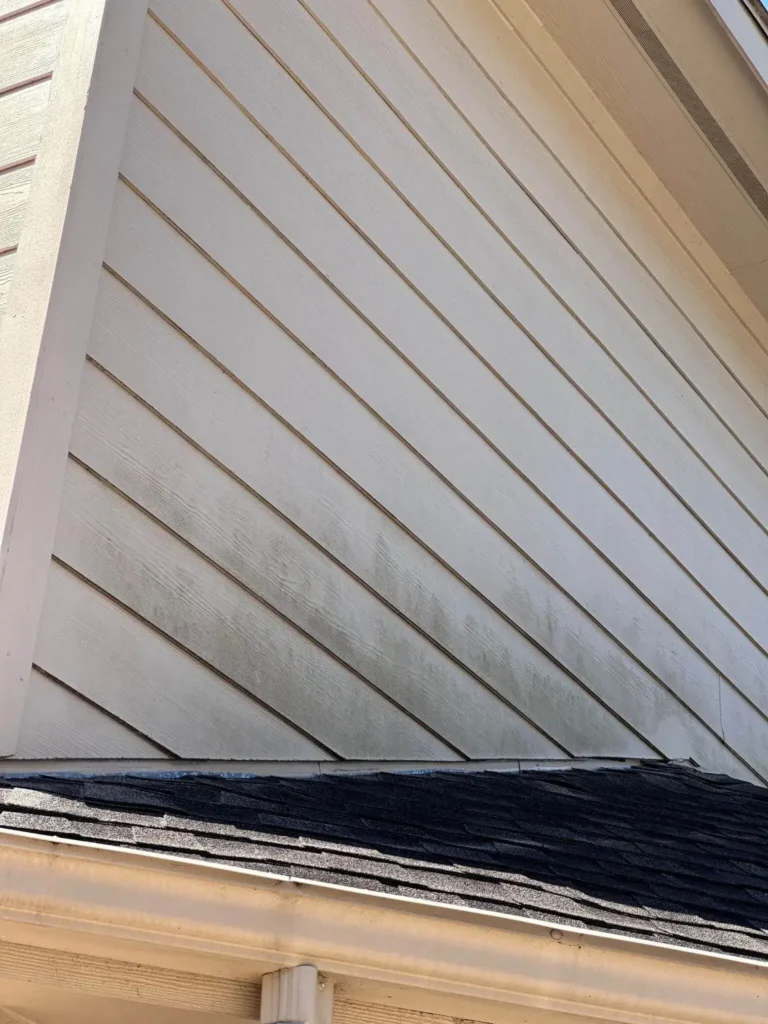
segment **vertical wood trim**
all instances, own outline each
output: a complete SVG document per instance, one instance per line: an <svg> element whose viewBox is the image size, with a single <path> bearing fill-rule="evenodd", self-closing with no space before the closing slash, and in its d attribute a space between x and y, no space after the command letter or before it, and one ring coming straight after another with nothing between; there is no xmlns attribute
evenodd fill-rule
<svg viewBox="0 0 768 1024"><path fill-rule="evenodd" d="M146 14L147 0L73 0L65 27L25 223L4 319L0 363L3 399L0 405L0 705L0 756L15 752L46 582L75 411Z"/></svg>

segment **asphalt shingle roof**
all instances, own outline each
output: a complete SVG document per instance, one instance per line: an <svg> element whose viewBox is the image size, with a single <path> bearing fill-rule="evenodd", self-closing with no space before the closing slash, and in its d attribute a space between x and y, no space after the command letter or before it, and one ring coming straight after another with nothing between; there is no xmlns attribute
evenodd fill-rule
<svg viewBox="0 0 768 1024"><path fill-rule="evenodd" d="M226 775L0 776L0 827L165 853L375 891L473 907L662 942L768 960L768 789L678 766L649 764L625 769L456 773L388 773L302 777L246 777Z"/></svg>

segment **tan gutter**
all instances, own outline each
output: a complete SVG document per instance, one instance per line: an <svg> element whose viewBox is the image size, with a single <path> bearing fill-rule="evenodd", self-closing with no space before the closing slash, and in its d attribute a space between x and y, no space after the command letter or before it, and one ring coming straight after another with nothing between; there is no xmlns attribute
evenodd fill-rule
<svg viewBox="0 0 768 1024"><path fill-rule="evenodd" d="M699 952L482 911L386 895L157 854L0 830L0 922L51 926L99 936L106 942L123 940L276 966L310 962L357 993L389 990L425 994L444 1005L482 1005L484 1021L509 1024L509 1006L537 1008L627 1024L747 1024L768 1018L768 966L735 957Z"/></svg>

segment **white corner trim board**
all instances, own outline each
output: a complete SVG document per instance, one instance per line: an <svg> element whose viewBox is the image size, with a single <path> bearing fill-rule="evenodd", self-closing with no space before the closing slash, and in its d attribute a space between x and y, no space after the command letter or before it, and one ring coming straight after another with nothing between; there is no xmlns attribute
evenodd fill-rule
<svg viewBox="0 0 768 1024"><path fill-rule="evenodd" d="M0 757L14 754L48 571L73 422L137 64L148 0L72 0L62 38L60 56L54 72L47 118L38 153L25 226L22 233L2 327L0 350L0 629Z"/></svg>
<svg viewBox="0 0 768 1024"><path fill-rule="evenodd" d="M0 926L4 942L46 945L55 939L57 950L82 950L86 942L109 960L134 959L142 949L141 963L149 966L173 951L177 969L190 970L213 957L217 977L228 963L253 964L249 977L306 964L334 979L336 998L508 1024L513 1007L524 1017L534 1009L623 1024L753 1024L764 1021L768 965L725 955L705 953L499 914L229 867L197 863L183 858L0 830ZM113 976L102 971L100 994L108 995ZM67 971L57 975L66 986ZM311 1024L328 1024L321 1016Z"/></svg>

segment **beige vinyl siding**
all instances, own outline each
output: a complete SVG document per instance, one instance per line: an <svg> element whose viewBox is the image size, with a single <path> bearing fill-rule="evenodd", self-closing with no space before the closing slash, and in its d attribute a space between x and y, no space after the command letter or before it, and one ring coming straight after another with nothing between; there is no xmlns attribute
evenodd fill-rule
<svg viewBox="0 0 768 1024"><path fill-rule="evenodd" d="M767 776L768 616L766 353L614 165L603 184L605 153L595 136L576 138L575 111L492 4L327 0L189 4L181 0L155 0L147 23L57 535L52 583L61 596L46 603L37 655L40 668L176 756L286 759L319 757L432 759L591 756L686 756L732 774ZM236 694L262 716L240 738ZM517 109L492 78L513 63ZM220 699L215 721L179 711ZM550 134L562 147L566 126L574 153L553 152Z"/></svg>
<svg viewBox="0 0 768 1024"><path fill-rule="evenodd" d="M42 133L50 86L69 0L61 0L35 5L14 0L0 3L0 322L4 310L15 253L20 241L31 183L35 157Z"/></svg>

